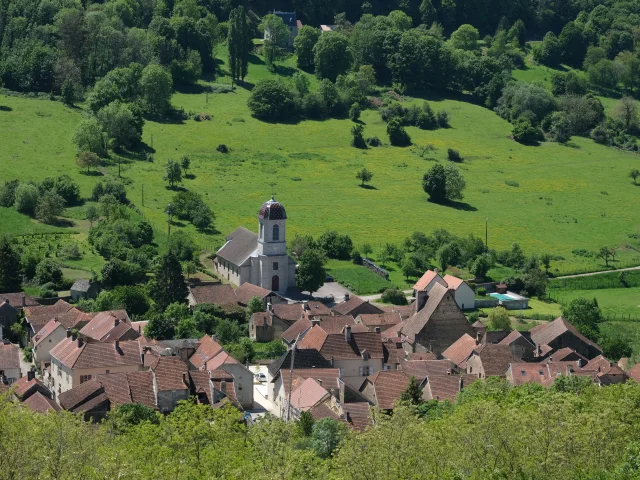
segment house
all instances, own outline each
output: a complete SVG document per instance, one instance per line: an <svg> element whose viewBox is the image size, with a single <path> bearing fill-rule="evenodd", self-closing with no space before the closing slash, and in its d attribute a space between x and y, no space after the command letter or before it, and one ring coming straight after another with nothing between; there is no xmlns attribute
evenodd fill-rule
<svg viewBox="0 0 640 480"><path fill-rule="evenodd" d="M12 344L6 341L0 342L0 383L6 384L10 385L22 377L20 366L20 351L18 345Z"/></svg>
<svg viewBox="0 0 640 480"><path fill-rule="evenodd" d="M330 396L339 397L339 369L333 368L305 369L299 369L291 371L283 368L273 380L274 386L273 402L280 417L286 418L287 414L289 393L291 393L291 404L293 412L293 418L297 418L302 411L307 411Z"/></svg>
<svg viewBox="0 0 640 480"><path fill-rule="evenodd" d="M557 351L567 346L588 359L594 358L602 353L600 347L580 333L574 326L562 317L559 317L551 322L533 327L530 332L532 342L537 346L546 346Z"/></svg>
<svg viewBox="0 0 640 480"><path fill-rule="evenodd" d="M71 287L70 291L72 300L75 302L83 298L92 299L97 297L100 292L100 286L97 282L93 282L87 279L77 279Z"/></svg>
<svg viewBox="0 0 640 480"><path fill-rule="evenodd" d="M51 411L55 412L60 411L60 407L49 397L39 392L36 392L21 403L32 411L39 413L46 413Z"/></svg>
<svg viewBox="0 0 640 480"><path fill-rule="evenodd" d="M249 333L251 338L257 341L271 341L277 339L283 339L284 343L291 344L297 337L298 333L304 333L311 325L310 319L321 316L328 317L330 313L330 309L323 304L318 302L304 302L291 304L284 303L272 305L267 304L267 311L263 314L257 314L249 321ZM302 325L297 323L302 321ZM297 324L295 328L292 327Z"/></svg>
<svg viewBox="0 0 640 480"><path fill-rule="evenodd" d="M356 317L362 314L379 314L384 312L381 309L375 306L368 301L366 301L359 297L355 296L351 297L349 293L346 293L344 297L344 301L334 306L331 311L340 315Z"/></svg>
<svg viewBox="0 0 640 480"><path fill-rule="evenodd" d="M194 307L201 304L215 304L220 306L224 309L234 308L238 306L238 304L234 289L231 285L225 284L202 284L196 285L188 286L188 302L190 307Z"/></svg>
<svg viewBox="0 0 640 480"><path fill-rule="evenodd" d="M173 411L179 401L188 400L190 396L191 386L190 380L188 374L188 366L180 357L163 355L159 356L151 368L154 374L157 399L157 406L162 413L167 413Z"/></svg>
<svg viewBox="0 0 640 480"><path fill-rule="evenodd" d="M322 24L324 25L320 25L321 33L322 34L335 31L337 25L326 25Z"/></svg>
<svg viewBox="0 0 640 480"><path fill-rule="evenodd" d="M583 371L588 372L594 372L598 379L599 385L608 385L620 383L624 383L632 377L622 370L619 366L605 358L603 355L599 355L582 367Z"/></svg>
<svg viewBox="0 0 640 480"><path fill-rule="evenodd" d="M50 351L63 340L67 337L67 330L56 318L52 318L44 327L40 329L32 339L33 356L33 360L36 365L42 365L50 362Z"/></svg>
<svg viewBox="0 0 640 480"><path fill-rule="evenodd" d="M78 333L85 338L87 342L100 342L109 343L119 340L119 341L134 340L141 336L126 320L127 316L122 321L120 316L116 312L104 311L96 314Z"/></svg>
<svg viewBox="0 0 640 480"><path fill-rule="evenodd" d="M22 292L16 293L6 293L0 294L0 341L2 338L2 331L8 332L13 324L17 322L21 311L26 307L32 307L39 306L39 303L29 296Z"/></svg>
<svg viewBox="0 0 640 480"><path fill-rule="evenodd" d="M281 339L285 345L290 346L297 340L301 340L311 328L313 325L309 319L305 318L301 318L292 325L281 335Z"/></svg>
<svg viewBox="0 0 640 480"><path fill-rule="evenodd" d="M258 213L258 235L242 227L238 228L226 237L226 242L216 253L215 265L217 272L230 282L240 286L247 282L277 293L282 293L291 287L295 287L295 280L296 262L286 253L286 228L287 216L284 206L272 197L269 201L263 203Z"/></svg>
<svg viewBox="0 0 640 480"><path fill-rule="evenodd" d="M25 376L15 381L11 386L11 391L17 400L23 402L36 393L40 393L51 398L51 393L41 381L35 378L35 370L29 370Z"/></svg>
<svg viewBox="0 0 640 480"><path fill-rule="evenodd" d="M428 293L435 284L439 284L446 287L448 286L444 279L438 274L438 268L433 270L427 270L419 280L414 284L413 288L415 297L417 292L423 291Z"/></svg>
<svg viewBox="0 0 640 480"><path fill-rule="evenodd" d="M477 341L469 334L465 333L455 342L446 349L442 354L443 357L451 361L459 368L466 370L466 364L467 360L473 351L478 345Z"/></svg>
<svg viewBox="0 0 640 480"><path fill-rule="evenodd" d="M355 319L355 323L364 325L371 331L376 331L377 327L381 332L400 323L402 319L400 312L384 312L377 314L360 314Z"/></svg>
<svg viewBox="0 0 640 480"><path fill-rule="evenodd" d="M513 355L522 359L532 359L534 355L535 346L524 336L518 330L512 330L507 336L498 342L500 344L509 346Z"/></svg>
<svg viewBox="0 0 640 480"><path fill-rule="evenodd" d="M401 337L407 351L414 352L432 352L439 355L460 338L464 334L474 335L474 331L459 307L448 287L435 283L429 292L421 291L416 291L416 312L406 322L401 331Z"/></svg>
<svg viewBox="0 0 640 480"><path fill-rule="evenodd" d="M192 391L200 404L209 404L215 409L227 402L231 402L236 408L242 409L241 405L237 402L233 380L233 376L221 368L209 372L205 371L193 371L189 372L192 384Z"/></svg>
<svg viewBox="0 0 640 480"><path fill-rule="evenodd" d="M469 385L478 380L476 375L463 374L459 375L430 375L421 383L422 393L422 399L426 401L430 400L455 402L458 393Z"/></svg>
<svg viewBox="0 0 640 480"><path fill-rule="evenodd" d="M295 348L295 354L293 354L293 349L290 349L267 366L267 384L268 386L267 399L273 401L277 395L276 390L275 379L279 377L281 371L293 369L295 370L316 369L326 369L332 367L331 362L323 357L316 349L302 349L297 346Z"/></svg>
<svg viewBox="0 0 640 480"><path fill-rule="evenodd" d="M476 375L482 379L491 376L496 376L505 377L511 363L520 363L521 359L513 354L509 345L486 343L475 348L470 356L467 360L466 373Z"/></svg>
<svg viewBox="0 0 640 480"><path fill-rule="evenodd" d="M201 340L198 348L194 354L190 357L189 361L196 370L211 371L221 368L233 376L235 395L238 403L244 408L253 408L253 374L244 366L226 352L214 339L206 334Z"/></svg>
<svg viewBox="0 0 640 480"><path fill-rule="evenodd" d="M554 351L550 351L544 359L548 359L552 361L580 361L580 365L583 366L587 364L590 361L572 349L567 347Z"/></svg>
<svg viewBox="0 0 640 480"><path fill-rule="evenodd" d="M45 377L48 388L52 391L55 397L101 374L137 372L143 369L143 361L139 340L117 341L113 343L88 343L80 336L73 334L56 345L50 352L51 358L51 370Z"/></svg>
<svg viewBox="0 0 640 480"><path fill-rule="evenodd" d="M415 377L419 383L429 376L447 376L458 373L458 368L454 363L448 360L437 360L431 359L427 360L417 359L404 359L401 360L398 368L410 376Z"/></svg>
<svg viewBox="0 0 640 480"><path fill-rule="evenodd" d="M261 299L263 303L263 307L266 311L268 304L273 305L283 303L287 303L287 300L283 297L272 291L247 282L239 286L235 293L237 303L243 307L247 307L250 301L253 297L257 297Z"/></svg>
<svg viewBox="0 0 640 480"><path fill-rule="evenodd" d="M69 390L60 393L58 397L58 402L61 408L76 414L82 414L85 421L93 420L97 422L103 420L107 415L111 408L110 401L101 383L96 380L91 379Z"/></svg>
<svg viewBox="0 0 640 480"><path fill-rule="evenodd" d="M74 309L74 306L63 300L59 300L53 305L40 306L39 305L23 308L25 319L30 328L28 330L28 337L30 339L48 323L53 318L57 316L61 316Z"/></svg>
<svg viewBox="0 0 640 480"><path fill-rule="evenodd" d="M331 362L333 368L340 368L340 377L368 376L383 369L384 355L380 333L369 332L353 333L350 325L344 326L344 333L329 334L319 325L314 325L299 343L300 349L315 349L327 360Z"/></svg>
<svg viewBox="0 0 640 480"><path fill-rule="evenodd" d="M467 283L463 280L448 274L443 277L443 279L449 288L453 293L455 301L462 310L475 308L475 293Z"/></svg>
<svg viewBox="0 0 640 480"><path fill-rule="evenodd" d="M272 13L283 20L283 22L289 31L289 38L284 46L285 47L291 49L293 48L293 42L298 33L298 29L302 28L302 24L300 20L297 21L296 12L289 12L273 11ZM269 32L265 29L264 36L264 40L270 40Z"/></svg>
<svg viewBox="0 0 640 480"><path fill-rule="evenodd" d="M401 394L406 390L409 385L411 376L405 372L400 370L392 370L388 371L379 371L367 377L360 389L361 394L371 403L382 410L392 410L396 402L400 400Z"/></svg>
<svg viewBox="0 0 640 480"><path fill-rule="evenodd" d="M627 375L633 380L638 383L640 383L640 363L636 363L635 365L626 371Z"/></svg>
<svg viewBox="0 0 640 480"><path fill-rule="evenodd" d="M514 362L510 364L506 374L506 378L509 383L514 386L518 386L528 383L536 383L546 388L550 387L554 382L557 377L587 373L595 379L595 375L592 375L587 372L583 372L579 361L571 361L561 362L545 361L538 363Z"/></svg>
<svg viewBox="0 0 640 480"><path fill-rule="evenodd" d="M370 416L370 404L367 402L358 402L340 403L335 397L331 396L324 401L317 404L309 410L314 420L317 421L326 418L331 418L337 421L344 422L351 428L358 431L364 431L367 426L371 426L372 422Z"/></svg>

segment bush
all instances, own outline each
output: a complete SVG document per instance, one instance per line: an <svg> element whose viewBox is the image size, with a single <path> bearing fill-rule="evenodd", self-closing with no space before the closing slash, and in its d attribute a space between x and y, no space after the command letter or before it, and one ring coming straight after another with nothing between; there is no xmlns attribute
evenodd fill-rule
<svg viewBox="0 0 640 480"><path fill-rule="evenodd" d="M361 112L361 108L359 104L357 103L353 103L349 111L349 118L354 122L355 122L360 119Z"/></svg>
<svg viewBox="0 0 640 480"><path fill-rule="evenodd" d="M357 251L357 250L353 252L352 257L352 262L357 265L363 265L363 259L359 251Z"/></svg>
<svg viewBox="0 0 640 480"><path fill-rule="evenodd" d="M448 148L447 152L448 160L456 162L461 162L464 160L463 159L458 151L454 149Z"/></svg>
<svg viewBox="0 0 640 480"><path fill-rule="evenodd" d="M57 296L56 285L51 282L49 282L42 285L39 291L39 296L42 298L53 298Z"/></svg>
<svg viewBox="0 0 640 480"><path fill-rule="evenodd" d="M15 190L15 196L14 207L19 212L30 216L34 216L39 194L38 190L35 185L28 183L20 183Z"/></svg>
<svg viewBox="0 0 640 480"><path fill-rule="evenodd" d="M437 123L440 128L449 128L450 125L449 120L449 115L447 111L438 111L436 115L436 119Z"/></svg>
<svg viewBox="0 0 640 480"><path fill-rule="evenodd" d="M487 292L486 288L482 287L481 287L477 289L477 294L480 296L486 296Z"/></svg>
<svg viewBox="0 0 640 480"><path fill-rule="evenodd" d="M387 288L382 294L381 300L385 303L390 303L396 305L407 305L407 298L401 290L394 288Z"/></svg>
<svg viewBox="0 0 640 480"><path fill-rule="evenodd" d="M411 138L402 126L398 119L393 119L388 123L387 128L387 133L389 137L390 143L394 146L404 147L405 146L411 145Z"/></svg>
<svg viewBox="0 0 640 480"><path fill-rule="evenodd" d="M2 187L0 187L0 206L5 207L12 207L15 202L15 198L16 190L20 182L16 179L17 180L8 181L4 183Z"/></svg>
<svg viewBox="0 0 640 480"><path fill-rule="evenodd" d="M94 186L92 193L91 200L95 201L99 201L102 196L107 195L113 195L118 202L124 204L128 203L125 186L121 183L116 181L107 181L103 182L101 181Z"/></svg>
<svg viewBox="0 0 640 480"><path fill-rule="evenodd" d="M216 150L221 153L226 154L229 152L229 151L228 147L224 144L219 144Z"/></svg>
<svg viewBox="0 0 640 480"><path fill-rule="evenodd" d="M367 149L367 144L363 136L364 127L360 124L356 124L351 127L352 138L350 143L352 147L363 149Z"/></svg>
<svg viewBox="0 0 640 480"><path fill-rule="evenodd" d="M377 147L382 145L382 143L380 139L376 136L374 136L366 139L367 146L368 145L372 147Z"/></svg>
<svg viewBox="0 0 640 480"><path fill-rule="evenodd" d="M533 144L537 142L543 138L542 132L539 128L532 125L530 121L522 119L518 119L515 123L512 130L512 135L515 140L520 143L527 144Z"/></svg>
<svg viewBox="0 0 640 480"><path fill-rule="evenodd" d="M49 283L59 286L63 278L62 270L59 264L54 261L50 259L44 259L37 265L36 270L36 278L39 284L43 285Z"/></svg>
<svg viewBox="0 0 640 480"><path fill-rule="evenodd" d="M248 102L248 106L254 116L264 120L281 120L294 113L294 95L290 88L282 82L275 80L267 79L259 82L251 92Z"/></svg>

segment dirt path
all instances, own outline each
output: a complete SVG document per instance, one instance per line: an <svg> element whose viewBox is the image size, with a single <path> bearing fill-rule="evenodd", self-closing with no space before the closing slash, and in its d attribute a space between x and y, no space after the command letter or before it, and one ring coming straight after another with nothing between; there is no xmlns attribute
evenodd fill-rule
<svg viewBox="0 0 640 480"><path fill-rule="evenodd" d="M613 270L610 270L594 272L579 274L563 276L555 277L557 279L563 279L581 277L591 276L615 272L630 271L636 270L640 270L640 265L635 267L630 267Z"/></svg>

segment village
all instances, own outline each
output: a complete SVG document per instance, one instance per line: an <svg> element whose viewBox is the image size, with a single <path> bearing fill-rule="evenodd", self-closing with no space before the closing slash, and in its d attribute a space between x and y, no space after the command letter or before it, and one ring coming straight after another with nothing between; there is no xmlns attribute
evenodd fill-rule
<svg viewBox="0 0 640 480"><path fill-rule="evenodd" d="M464 313L481 301L467 282L450 275L441 276L437 269L426 271L409 292L411 302L403 307L379 303L379 297L360 298L334 282L326 282L318 292L333 292L316 298L295 289L296 260L287 253L287 215L284 206L272 197L258 211L258 235L242 227L231 233L214 258L220 281L190 283L184 303L191 309L212 305L223 310L245 311L250 304L262 306L248 317L248 335L253 343L281 342L283 354L275 359L242 363L223 348L215 334L197 338L157 340L144 333L148 322L132 319L126 310L86 312L73 305L83 297L95 297L100 286L90 281L75 281L69 298L42 305L24 292L0 293L0 332L9 332L15 323L24 322L28 329L20 345L4 340L0 347L0 387L12 400L38 412L67 410L97 423L122 404L140 404L163 414L171 413L181 401L190 400L217 408L229 403L241 411L249 424L268 413L292 422L308 411L314 419L332 418L361 431L375 423L373 411L392 412L407 390L419 388L422 401L455 402L458 393L470 385L496 376L515 386L532 383L548 388L561 377L583 377L599 387L640 380L640 365L628 369L626 357L616 363L604 357L601 348L562 317L539 324L527 331L491 329L479 319L472 324ZM502 283L483 284L495 309L509 308L509 302L526 302L526 298L507 291ZM24 347L31 347L32 362L23 360Z"/></svg>

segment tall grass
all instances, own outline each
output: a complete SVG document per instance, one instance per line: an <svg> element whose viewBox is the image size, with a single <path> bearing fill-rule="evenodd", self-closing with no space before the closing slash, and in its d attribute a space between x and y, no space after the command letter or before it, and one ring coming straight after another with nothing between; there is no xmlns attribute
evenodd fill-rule
<svg viewBox="0 0 640 480"><path fill-rule="evenodd" d="M631 288L640 286L640 271L624 271L620 272L614 272L589 276L563 279L552 279L549 283L548 290L593 290L617 288Z"/></svg>

